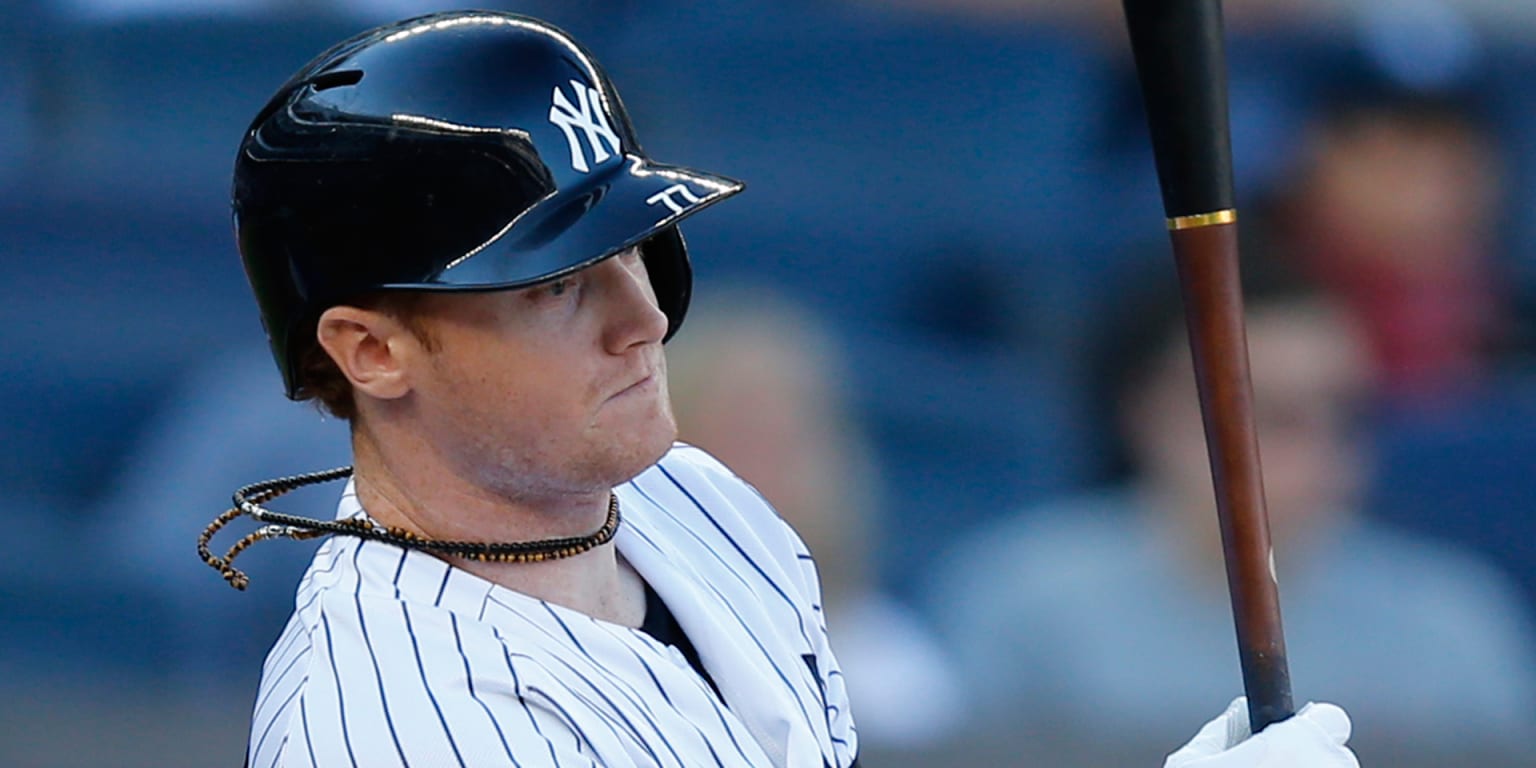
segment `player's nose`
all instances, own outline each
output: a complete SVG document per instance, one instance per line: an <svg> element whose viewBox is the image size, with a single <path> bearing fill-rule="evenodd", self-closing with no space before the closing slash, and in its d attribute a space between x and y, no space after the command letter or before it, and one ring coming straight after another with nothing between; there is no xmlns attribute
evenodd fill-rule
<svg viewBox="0 0 1536 768"><path fill-rule="evenodd" d="M593 270L600 270L609 312L608 347L618 353L637 344L660 343L665 336L668 326L667 316L660 308L638 247L594 265Z"/></svg>

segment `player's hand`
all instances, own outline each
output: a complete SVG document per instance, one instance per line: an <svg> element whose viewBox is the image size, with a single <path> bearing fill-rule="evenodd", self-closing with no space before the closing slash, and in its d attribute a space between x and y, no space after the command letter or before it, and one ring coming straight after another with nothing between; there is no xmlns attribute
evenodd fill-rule
<svg viewBox="0 0 1536 768"><path fill-rule="evenodd" d="M1251 738L1245 697L1238 697L1222 714L1205 725L1190 742L1167 758L1163 768L1360 768L1356 756L1345 744L1351 732L1351 722L1343 709L1333 704L1308 703L1292 718L1269 726L1255 737Z"/></svg>

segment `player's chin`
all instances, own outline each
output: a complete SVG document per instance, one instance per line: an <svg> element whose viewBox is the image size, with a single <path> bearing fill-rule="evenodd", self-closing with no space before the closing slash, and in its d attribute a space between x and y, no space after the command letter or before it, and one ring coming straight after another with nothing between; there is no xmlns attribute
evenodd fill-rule
<svg viewBox="0 0 1536 768"><path fill-rule="evenodd" d="M657 415L638 446L643 465L639 468L640 472L653 465L662 458L678 438L678 429L669 407Z"/></svg>

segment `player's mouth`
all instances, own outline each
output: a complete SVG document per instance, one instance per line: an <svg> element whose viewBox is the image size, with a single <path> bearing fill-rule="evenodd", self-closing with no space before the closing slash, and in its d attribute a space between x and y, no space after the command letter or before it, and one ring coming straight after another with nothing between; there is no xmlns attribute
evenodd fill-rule
<svg viewBox="0 0 1536 768"><path fill-rule="evenodd" d="M608 400L616 400L638 395L652 393L657 389L659 381L658 373L653 370L645 376L612 395Z"/></svg>

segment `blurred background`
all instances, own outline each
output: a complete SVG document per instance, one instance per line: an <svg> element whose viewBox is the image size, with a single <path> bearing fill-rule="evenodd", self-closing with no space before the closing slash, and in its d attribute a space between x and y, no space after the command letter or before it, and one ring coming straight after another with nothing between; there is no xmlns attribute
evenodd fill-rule
<svg viewBox="0 0 1536 768"><path fill-rule="evenodd" d="M577 35L615 78L651 156L746 179L743 196L687 223L700 307L672 347L683 436L717 452L797 522L826 571L829 617L869 765L1156 765L1241 689L1192 413L1155 177L1117 3L1019 0L502 0L478 5L540 15ZM1495 0L1228 0L1231 107L1246 261L1252 258L1257 397L1297 699L1335 699L1351 712L1364 765L1527 765L1536 700L1531 614L1536 593L1536 5ZM231 238L227 191L234 150L249 119L284 79L327 45L375 24L456 4L408 0L7 0L0 12L0 605L0 765L238 766L262 658L280 630L312 544L266 544L241 559L253 585L237 594L195 558L194 539L239 484L348 462L345 426L284 400ZM284 499L290 512L329 515L336 494L327 488Z"/></svg>

